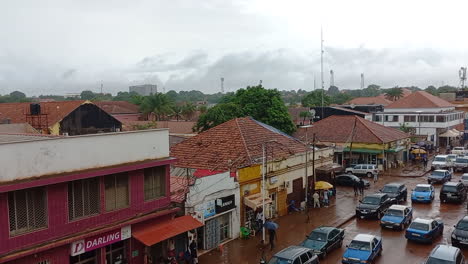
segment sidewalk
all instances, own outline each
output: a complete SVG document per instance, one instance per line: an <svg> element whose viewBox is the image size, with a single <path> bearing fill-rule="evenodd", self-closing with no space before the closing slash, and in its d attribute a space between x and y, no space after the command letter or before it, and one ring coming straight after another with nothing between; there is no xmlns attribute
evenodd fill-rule
<svg viewBox="0 0 468 264"><path fill-rule="evenodd" d="M308 234L315 228L322 225L333 226L339 226L354 218L355 212L355 207L360 197L354 196L353 188L339 187L337 190L337 196L332 198L329 208L309 208L309 221L307 224L307 216L305 212L299 212L284 216L274 220L279 226L277 233L277 244L272 252L269 245L265 251L265 259L268 260L273 254L286 247L292 245L297 245L305 239L305 235ZM199 257L199 263L246 263L259 264L262 253L259 247L262 235L261 233L249 239L236 239L224 245L222 252L216 249L205 254ZM370 193L375 191L382 187L385 183L391 180L391 177L383 176L376 184L372 184L370 188L365 193ZM268 241L268 234L266 234L266 241ZM338 198L338 203L335 202Z"/></svg>
<svg viewBox="0 0 468 264"><path fill-rule="evenodd" d="M404 167L400 168L396 168L388 169L383 174L384 176L403 177L421 177L425 175L426 173L430 172L430 166L429 164L425 170L421 164L417 164L413 165L414 164L409 164Z"/></svg>

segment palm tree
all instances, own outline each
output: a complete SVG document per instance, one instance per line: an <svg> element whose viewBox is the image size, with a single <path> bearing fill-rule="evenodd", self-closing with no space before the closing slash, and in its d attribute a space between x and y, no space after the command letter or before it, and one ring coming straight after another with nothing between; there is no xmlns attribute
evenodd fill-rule
<svg viewBox="0 0 468 264"><path fill-rule="evenodd" d="M189 102L190 103L186 103L182 108L182 114L184 115L186 120L191 120L196 110L196 106L193 103Z"/></svg>
<svg viewBox="0 0 468 264"><path fill-rule="evenodd" d="M389 100L393 101L397 101L399 99L403 96L403 89L399 87L395 87L390 89L385 93L385 97Z"/></svg>
<svg viewBox="0 0 468 264"><path fill-rule="evenodd" d="M155 93L155 94L148 96L144 98L140 107L144 114L149 114L153 113L156 115L157 121L161 120L172 112L172 107L173 103L171 99L169 97L164 94L160 93Z"/></svg>
<svg viewBox="0 0 468 264"><path fill-rule="evenodd" d="M172 113L174 117L175 115L175 117L178 122L180 117L181 119L183 112L183 106L179 105L173 105L172 108Z"/></svg>

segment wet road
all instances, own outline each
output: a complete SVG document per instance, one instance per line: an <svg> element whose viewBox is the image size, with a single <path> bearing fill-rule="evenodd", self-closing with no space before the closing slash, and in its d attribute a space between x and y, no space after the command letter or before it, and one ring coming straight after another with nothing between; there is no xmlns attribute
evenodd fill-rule
<svg viewBox="0 0 468 264"><path fill-rule="evenodd" d="M389 230L381 228L378 220L355 219L342 227L346 229L346 237L342 248L329 254L321 263L341 263L341 259L346 248L345 245L349 244L353 237L360 233L366 233L381 236L383 240L383 251L382 256L377 259L375 263L421 263L427 257L434 246L438 243L445 243L450 244L450 236L454 226L466 213L466 204L454 204L440 203L439 194L441 185L435 185L436 193L434 201L430 204L412 204L409 198L406 204L413 207L414 213L413 219L417 217L426 218L441 218L444 223L444 236L435 241L431 244L423 244L407 241L404 235L404 231ZM409 191L418 183L425 183L426 177L406 180ZM463 249L464 256L468 258L468 249ZM452 179L452 181L458 181L459 174Z"/></svg>

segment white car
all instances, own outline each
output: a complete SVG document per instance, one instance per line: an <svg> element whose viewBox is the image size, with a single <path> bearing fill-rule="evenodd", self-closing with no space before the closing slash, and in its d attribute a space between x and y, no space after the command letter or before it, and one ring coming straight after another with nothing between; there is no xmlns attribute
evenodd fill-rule
<svg viewBox="0 0 468 264"><path fill-rule="evenodd" d="M359 164L357 165L352 166L354 167L347 167L345 171L347 174L360 175L362 176L365 175L368 177L372 177L377 174L378 176L379 171L376 164Z"/></svg>
<svg viewBox="0 0 468 264"><path fill-rule="evenodd" d="M450 166L451 168L451 162L448 157L448 155L437 155L433 160L431 165L431 169L435 170L436 169L448 169Z"/></svg>
<svg viewBox="0 0 468 264"><path fill-rule="evenodd" d="M465 155L467 154L467 150L463 147L454 147L451 152L452 154L461 155Z"/></svg>
<svg viewBox="0 0 468 264"><path fill-rule="evenodd" d="M461 177L461 182L462 182L464 186L468 186L468 173L464 173Z"/></svg>

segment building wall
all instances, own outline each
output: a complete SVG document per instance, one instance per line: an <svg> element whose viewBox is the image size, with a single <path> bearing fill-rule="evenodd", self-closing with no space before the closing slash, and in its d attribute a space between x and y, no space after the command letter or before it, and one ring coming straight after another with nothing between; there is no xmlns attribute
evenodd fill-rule
<svg viewBox="0 0 468 264"><path fill-rule="evenodd" d="M6 183L12 181L47 175L51 175L118 165L124 163L139 162L147 160L155 160L169 157L169 134L167 129L159 129L157 130L149 130L104 134L97 134L73 137L58 138L2 144L0 148L0 157L2 157L2 172L0 175L0 182ZM76 154L70 156L70 151Z"/></svg>
<svg viewBox="0 0 468 264"><path fill-rule="evenodd" d="M456 108L454 107L445 107L443 108L388 108L384 109L384 112L385 114L395 112L395 113L400 112L398 113L406 112L404 113L412 112L416 113L416 111L427 112L431 113L438 112L445 112L452 111Z"/></svg>
<svg viewBox="0 0 468 264"><path fill-rule="evenodd" d="M68 187L67 183L62 183L50 185L46 187L47 193L48 227L45 229L21 235L10 237L9 232L8 203L8 193L0 193L0 242L0 256L13 250L17 250L56 239L72 235L92 229L122 221L132 218L144 213L148 213L166 207L170 206L170 192L169 165L166 165L166 197L149 201L144 201L144 170L129 171L129 188L130 196L129 207L109 212L105 212L105 200L104 177L101 177L101 183L100 202L101 210L99 215L92 216L77 220L68 221Z"/></svg>

